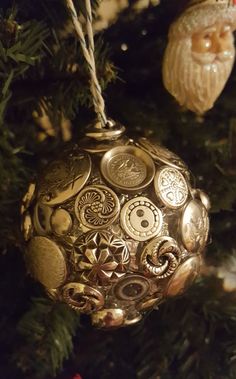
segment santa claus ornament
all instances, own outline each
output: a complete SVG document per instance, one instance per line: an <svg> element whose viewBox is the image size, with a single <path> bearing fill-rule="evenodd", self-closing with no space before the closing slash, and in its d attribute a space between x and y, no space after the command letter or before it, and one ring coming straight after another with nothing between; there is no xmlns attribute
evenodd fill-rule
<svg viewBox="0 0 236 379"><path fill-rule="evenodd" d="M199 274L203 252L207 242L209 229L208 212L210 205L207 195L200 190L191 188L189 169L178 156L158 144L141 137L135 141L125 136L125 128L118 123L106 118L100 87L96 75L93 53L93 41L90 27L91 17L90 1L86 0L87 18L87 29L90 42L87 47L72 1L67 0L69 10L91 71L91 89L99 121L87 129L85 138L77 145L67 149L44 169L35 183L31 183L22 203L22 227L27 244L25 256L28 269L32 276L44 285L49 295L56 301L61 301L79 312L90 314L93 325L103 328L111 328L130 325L140 321L144 314L168 298L183 293Z"/></svg>
<svg viewBox="0 0 236 379"><path fill-rule="evenodd" d="M236 4L235 0L193 0L175 22L171 25L169 33L169 41L165 52L163 64L163 79L165 87L176 99L180 105L200 115L212 108L216 100L221 93L229 77L234 63L235 55L235 51L233 31L236 29Z"/></svg>

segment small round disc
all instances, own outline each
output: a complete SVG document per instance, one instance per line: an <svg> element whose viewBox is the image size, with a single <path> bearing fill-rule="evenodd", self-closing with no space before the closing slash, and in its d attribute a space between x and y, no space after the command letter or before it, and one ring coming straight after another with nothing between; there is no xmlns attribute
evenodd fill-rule
<svg viewBox="0 0 236 379"><path fill-rule="evenodd" d="M29 271L34 278L43 284L46 288L57 288L64 283L67 274L66 263L65 258L62 251L58 245L53 241L45 237L33 237L30 241L27 248L26 255L26 260Z"/></svg>
<svg viewBox="0 0 236 379"><path fill-rule="evenodd" d="M68 234L71 229L73 224L72 221L71 214L70 216L69 212L64 209L59 208L54 211L51 216L51 223L52 229L54 232L56 234L60 236Z"/></svg>
<svg viewBox="0 0 236 379"><path fill-rule="evenodd" d="M157 171L154 182L156 194L161 201L165 206L170 208L175 209L182 207L186 203L189 193L187 182L181 172L180 173L177 169L166 166Z"/></svg>
<svg viewBox="0 0 236 379"><path fill-rule="evenodd" d="M121 211L120 221L122 227L129 236L135 240L141 241L145 241L150 239L157 235L161 230L163 222L163 218L162 213L148 198L144 197L136 197L136 198L129 200L124 206Z"/></svg>
<svg viewBox="0 0 236 379"><path fill-rule="evenodd" d="M180 157L166 148L162 146L158 143L153 143L146 138L142 137L138 139L138 141L137 145L147 152L155 161L158 161L163 163L167 165L182 171L188 171L187 165L185 163Z"/></svg>
<svg viewBox="0 0 236 379"><path fill-rule="evenodd" d="M103 157L101 163L101 171L105 179L114 187L123 191L128 192L137 191L142 189L146 187L150 184L154 177L155 171L155 166L153 161L150 156L140 149L132 146L118 146L108 151Z"/></svg>
<svg viewBox="0 0 236 379"><path fill-rule="evenodd" d="M128 275L121 279L116 284L114 288L114 293L117 298L121 300L131 301L135 301L143 298L144 297L148 294L150 288L150 284L148 280L144 277L140 275Z"/></svg>
<svg viewBox="0 0 236 379"><path fill-rule="evenodd" d="M86 183L90 175L91 169L91 159L87 153L77 149L71 152L69 152L61 159L51 162L43 172L39 180L39 186L38 193L41 203L49 205L55 205L63 203L78 193Z"/></svg>
<svg viewBox="0 0 236 379"><path fill-rule="evenodd" d="M206 244L208 238L209 230L209 220L207 211L204 205L198 200L191 200L186 207L183 213L181 221L181 233L183 242L186 248L190 252L201 252L204 248Z"/></svg>
<svg viewBox="0 0 236 379"><path fill-rule="evenodd" d="M179 295L186 291L196 279L200 272L201 263L201 259L200 256L196 255L197 256L192 256L185 260L179 267L175 273L174 273L169 282L166 291L166 295L169 296L174 296Z"/></svg>
<svg viewBox="0 0 236 379"><path fill-rule="evenodd" d="M118 308L114 308L116 309L104 309L96 312L91 315L93 325L99 328L112 328L122 326L124 323L124 318L125 314L123 310Z"/></svg>
<svg viewBox="0 0 236 379"><path fill-rule="evenodd" d="M75 212L78 219L86 228L91 229L104 229L113 223L118 216L120 209L119 199L115 193L109 188L105 186L101 185L96 185L85 187L79 194L75 202Z"/></svg>

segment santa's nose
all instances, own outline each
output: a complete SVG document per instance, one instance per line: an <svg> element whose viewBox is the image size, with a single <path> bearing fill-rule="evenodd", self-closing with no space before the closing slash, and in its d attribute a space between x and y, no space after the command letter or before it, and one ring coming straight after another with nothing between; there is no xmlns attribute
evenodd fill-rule
<svg viewBox="0 0 236 379"><path fill-rule="evenodd" d="M216 53L218 53L222 52L228 48L228 41L226 41L223 39L221 37L219 33L214 33L212 36L212 44L210 50L210 52L218 54Z"/></svg>

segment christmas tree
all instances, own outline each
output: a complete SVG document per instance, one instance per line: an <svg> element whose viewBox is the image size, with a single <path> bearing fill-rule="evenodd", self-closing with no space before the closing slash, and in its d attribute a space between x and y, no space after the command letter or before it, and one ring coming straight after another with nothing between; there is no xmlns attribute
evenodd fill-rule
<svg viewBox="0 0 236 379"><path fill-rule="evenodd" d="M194 188L203 188L211 200L211 237L205 253L205 262L199 279L186 293L162 304L139 323L132 326L104 332L92 327L87 316L74 311L65 304L55 302L46 296L44 289L28 275L24 261L24 244L20 223L21 200L37 171L70 142L80 143L86 126L94 119L93 103L89 85L89 70L64 0L17 0L13 1L1 0L0 41L1 92L0 99L0 141L1 289L0 293L1 313L1 377L5 379L95 378L194 379L232 379L236 377L236 307L235 303L236 277L235 227L236 187L236 113L235 68L214 107L204 114L196 114L181 107L164 88L162 76L163 58L168 41L168 29L188 5L189 1L115 0L92 1L94 17L95 51L97 75L102 88L109 117L125 125L128 136L155 138L184 159L193 174ZM85 11L85 1L78 0L74 2L82 24Z"/></svg>

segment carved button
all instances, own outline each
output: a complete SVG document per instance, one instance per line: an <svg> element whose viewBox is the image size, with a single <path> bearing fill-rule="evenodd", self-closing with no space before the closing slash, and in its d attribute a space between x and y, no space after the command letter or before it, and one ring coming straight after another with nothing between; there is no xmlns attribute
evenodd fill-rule
<svg viewBox="0 0 236 379"><path fill-rule="evenodd" d="M188 196L189 191L188 190L188 186L186 181L184 177L181 172L176 169L165 166L159 170L156 174L154 182L156 194L163 204L168 207L174 209L178 208L182 206L186 203Z"/></svg>
<svg viewBox="0 0 236 379"><path fill-rule="evenodd" d="M75 212L78 219L86 228L91 229L104 229L113 223L117 217L120 209L119 200L116 194L112 190L105 186L101 185L95 185L93 186L89 186L85 188L81 191L77 197L75 204Z"/></svg>
<svg viewBox="0 0 236 379"><path fill-rule="evenodd" d="M121 226L130 237L136 240L141 241L145 241L150 239L158 234L161 230L163 222L163 217L161 211L148 199L144 197L136 197L125 204L121 211Z"/></svg>

